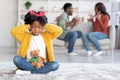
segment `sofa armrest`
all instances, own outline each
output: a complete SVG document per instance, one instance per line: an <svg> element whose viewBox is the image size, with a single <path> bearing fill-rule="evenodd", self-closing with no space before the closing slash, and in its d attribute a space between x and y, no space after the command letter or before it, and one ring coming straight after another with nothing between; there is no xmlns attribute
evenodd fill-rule
<svg viewBox="0 0 120 80"><path fill-rule="evenodd" d="M109 32L110 44L110 49L115 49L115 45L116 33L115 27L112 25L110 26L109 27Z"/></svg>

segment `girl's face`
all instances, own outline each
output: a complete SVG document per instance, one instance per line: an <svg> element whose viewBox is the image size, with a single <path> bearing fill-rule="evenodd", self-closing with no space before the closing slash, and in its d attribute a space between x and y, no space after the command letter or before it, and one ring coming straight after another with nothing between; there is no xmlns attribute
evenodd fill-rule
<svg viewBox="0 0 120 80"><path fill-rule="evenodd" d="M34 36L35 36L39 35L42 31L44 27L45 26L40 25L40 23L38 21L34 21L36 22L32 22L34 23L30 25L31 31Z"/></svg>

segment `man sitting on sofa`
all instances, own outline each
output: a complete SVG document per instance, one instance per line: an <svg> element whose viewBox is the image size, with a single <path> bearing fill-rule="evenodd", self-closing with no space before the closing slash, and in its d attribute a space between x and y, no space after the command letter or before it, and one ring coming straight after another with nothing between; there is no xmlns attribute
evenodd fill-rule
<svg viewBox="0 0 120 80"><path fill-rule="evenodd" d="M76 40L82 36L82 33L79 31L72 31L70 30L76 26L74 25L77 25L79 23L80 19L76 17L71 20L73 21L69 21L69 16L71 16L73 12L72 4L70 3L66 3L63 8L64 10L64 11L59 17L57 21L57 25L61 26L63 30L62 36L61 34L58 39L62 40L66 42L68 42L68 54L71 55L77 55L77 53L73 52L73 48L76 41Z"/></svg>

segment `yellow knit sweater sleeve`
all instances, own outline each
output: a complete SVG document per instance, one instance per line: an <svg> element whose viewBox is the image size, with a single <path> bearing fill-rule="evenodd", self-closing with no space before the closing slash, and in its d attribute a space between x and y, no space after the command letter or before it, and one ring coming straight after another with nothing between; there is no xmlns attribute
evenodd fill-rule
<svg viewBox="0 0 120 80"><path fill-rule="evenodd" d="M11 29L11 34L12 34L14 38L15 36L15 40L16 39L20 42L21 42L27 32L28 26L29 25L24 25L20 26L17 26L13 27L12 31Z"/></svg>
<svg viewBox="0 0 120 80"><path fill-rule="evenodd" d="M54 39L61 35L63 31L62 28L56 25L52 24L46 24L45 28L46 30L46 34L47 34L49 38Z"/></svg>

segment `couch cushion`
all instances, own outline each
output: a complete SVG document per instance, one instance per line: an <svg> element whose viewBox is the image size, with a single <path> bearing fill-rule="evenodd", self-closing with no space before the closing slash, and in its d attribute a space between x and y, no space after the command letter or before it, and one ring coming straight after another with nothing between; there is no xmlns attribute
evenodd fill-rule
<svg viewBox="0 0 120 80"><path fill-rule="evenodd" d="M65 47L65 42L61 40L57 39L56 38L53 42L54 46L63 47ZM110 39L102 39L104 40L99 40L99 43L102 45L109 45L110 43ZM78 38L75 44L75 47L83 47L83 43L81 38L79 40ZM92 42L91 44L90 42L90 46L93 46Z"/></svg>
<svg viewBox="0 0 120 80"><path fill-rule="evenodd" d="M57 39L56 38L53 42L53 45L56 46L61 47L65 47L65 42L61 40Z"/></svg>
<svg viewBox="0 0 120 80"><path fill-rule="evenodd" d="M102 45L109 45L110 43L110 39L101 39L103 40L99 40L99 43ZM75 46L83 46L83 43L81 38L77 40L75 44ZM90 46L94 46L93 45L90 41Z"/></svg>

